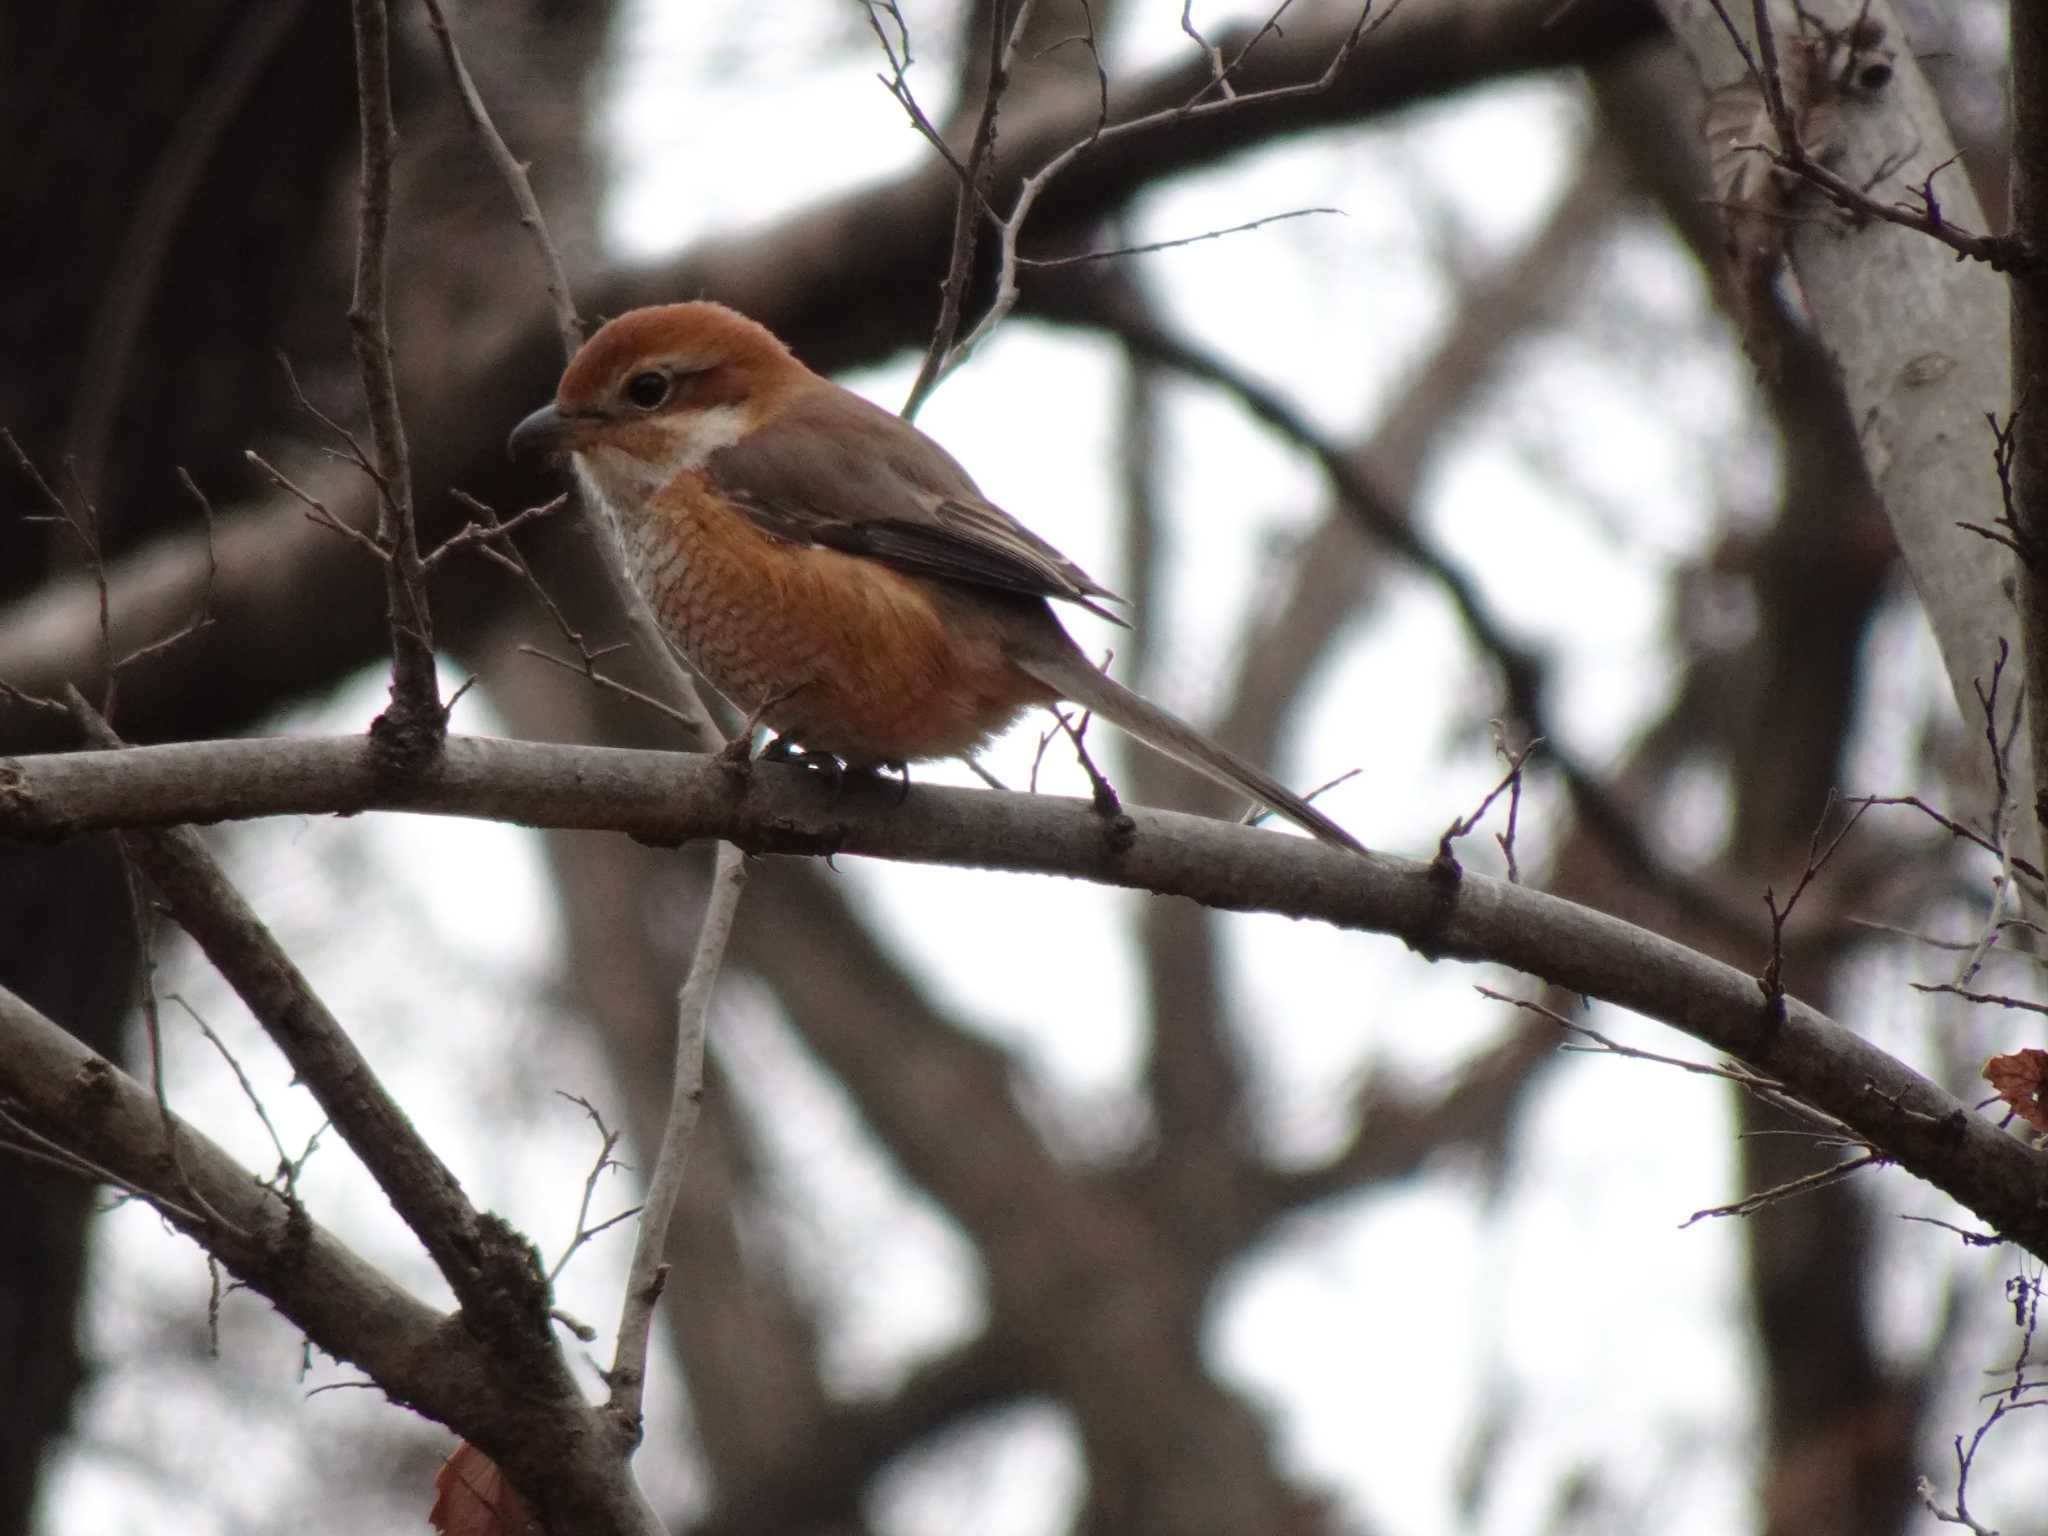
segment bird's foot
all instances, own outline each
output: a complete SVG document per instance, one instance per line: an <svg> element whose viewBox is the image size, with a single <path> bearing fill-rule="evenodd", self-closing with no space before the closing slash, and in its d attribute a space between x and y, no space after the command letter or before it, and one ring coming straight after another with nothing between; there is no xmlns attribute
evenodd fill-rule
<svg viewBox="0 0 2048 1536"><path fill-rule="evenodd" d="M852 763L832 753L802 747L788 737L779 735L772 738L758 755L758 760L792 764L823 774L831 784L835 803L842 799L855 780L868 779L879 781L894 777L898 805L906 801L911 785L910 765L901 761L887 761L875 764Z"/></svg>
<svg viewBox="0 0 2048 1536"><path fill-rule="evenodd" d="M795 765L826 776L832 787L835 800L844 794L848 773L847 764L835 754L803 748L786 736L778 735L771 739L758 756L760 760Z"/></svg>

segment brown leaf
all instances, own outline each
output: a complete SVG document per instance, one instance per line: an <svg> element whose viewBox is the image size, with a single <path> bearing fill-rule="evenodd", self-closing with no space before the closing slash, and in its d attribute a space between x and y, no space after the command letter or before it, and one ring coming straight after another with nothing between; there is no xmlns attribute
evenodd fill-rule
<svg viewBox="0 0 2048 1536"><path fill-rule="evenodd" d="M460 1442L436 1476L437 1497L429 1515L429 1524L443 1536L546 1536L527 1503L491 1459L467 1441Z"/></svg>
<svg viewBox="0 0 2048 1536"><path fill-rule="evenodd" d="M2014 1053L1992 1057L1985 1064L1982 1074L1999 1098L2005 1101L2013 1111L2037 1130L2048 1131L2048 1104L2043 1101L2043 1088L2048 1085L2048 1050L2026 1048Z"/></svg>

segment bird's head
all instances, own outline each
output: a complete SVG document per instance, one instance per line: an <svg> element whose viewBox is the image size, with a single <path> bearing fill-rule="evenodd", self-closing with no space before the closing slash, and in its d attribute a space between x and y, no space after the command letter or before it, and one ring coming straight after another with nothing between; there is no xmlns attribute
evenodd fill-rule
<svg viewBox="0 0 2048 1536"><path fill-rule="evenodd" d="M534 452L568 456L612 498L656 490L756 428L792 393L817 379L769 330L726 306L702 301L633 310L605 324L571 359L552 402L520 421L507 443L515 458Z"/></svg>

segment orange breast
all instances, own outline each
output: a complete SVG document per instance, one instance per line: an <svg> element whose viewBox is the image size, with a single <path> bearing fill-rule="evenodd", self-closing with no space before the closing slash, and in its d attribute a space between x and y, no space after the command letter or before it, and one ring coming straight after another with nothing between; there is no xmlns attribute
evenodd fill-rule
<svg viewBox="0 0 2048 1536"><path fill-rule="evenodd" d="M1050 691L1016 667L1002 651L1000 613L968 596L859 557L777 541L708 494L702 476L687 472L638 508L616 508L629 571L672 640L707 680L734 704L810 749L833 753L860 767L955 756L978 749L1029 706L1051 702Z"/></svg>

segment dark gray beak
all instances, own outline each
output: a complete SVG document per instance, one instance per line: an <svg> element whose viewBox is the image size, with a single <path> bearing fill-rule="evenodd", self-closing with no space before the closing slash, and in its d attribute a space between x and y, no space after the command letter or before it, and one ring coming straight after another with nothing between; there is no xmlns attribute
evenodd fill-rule
<svg viewBox="0 0 2048 1536"><path fill-rule="evenodd" d="M552 402L532 412L514 428L508 439L507 445L510 456L515 460L536 455L552 455L559 452L568 433L570 423Z"/></svg>

